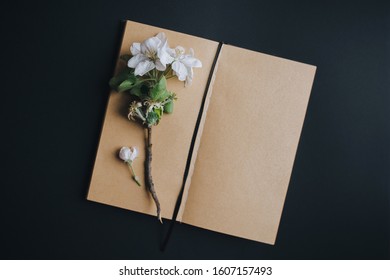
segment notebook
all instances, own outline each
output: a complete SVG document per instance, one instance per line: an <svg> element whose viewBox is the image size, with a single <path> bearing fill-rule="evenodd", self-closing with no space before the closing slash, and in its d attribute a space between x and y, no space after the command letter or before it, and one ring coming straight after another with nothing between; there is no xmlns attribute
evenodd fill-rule
<svg viewBox="0 0 390 280"><path fill-rule="evenodd" d="M194 80L189 88L176 79L169 79L167 87L177 95L174 112L164 116L159 125L153 128L153 152L152 171L154 183L161 205L163 219L172 219L177 201L181 201L176 218L177 221L210 230L260 242L271 244L275 242L307 107L316 67L309 65L153 26L127 20L119 55L129 54L132 42L140 42L160 32L165 32L170 46L180 45L187 49L193 48L196 57L202 61L203 66L194 70ZM131 178L128 168L118 157L118 151L123 146L137 146L141 154L132 165L140 179L144 183L145 132L140 125L127 119L128 107L130 98L128 94L111 91L109 97L87 199L93 201L155 216L156 212L154 202L145 187L138 187ZM118 59L116 73L126 67L126 63Z"/></svg>

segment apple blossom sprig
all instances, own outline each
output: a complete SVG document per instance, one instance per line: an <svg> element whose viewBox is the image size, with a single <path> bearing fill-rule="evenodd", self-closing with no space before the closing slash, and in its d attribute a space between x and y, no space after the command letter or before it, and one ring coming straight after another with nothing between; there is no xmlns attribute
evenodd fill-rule
<svg viewBox="0 0 390 280"><path fill-rule="evenodd" d="M194 50L190 48L187 54L182 46L178 46L172 49L168 45L167 39L164 33L159 33L155 36L147 39L141 43L136 42L131 45L130 50L131 54L122 55L121 59L127 63L127 67L121 72L110 80L110 86L119 92L125 91L130 93L137 105L137 112L133 106L129 106L129 119L139 121L145 126L150 126L157 125L160 121L164 113L173 113L174 102L177 98L175 94L167 89L167 79L177 77L179 81L184 81L186 86L190 86L192 82L194 74L193 68L203 67L201 61L194 57Z"/></svg>
<svg viewBox="0 0 390 280"><path fill-rule="evenodd" d="M135 147L122 147L119 152L119 158L123 160L128 166L132 174L132 175L133 180L138 184L136 185L141 186L141 184L139 180L139 177L136 175L132 165L134 160L137 158L138 154L138 149Z"/></svg>
<svg viewBox="0 0 390 280"><path fill-rule="evenodd" d="M157 35L149 38L141 43L137 42L133 43L130 48L130 54L122 55L120 58L126 62L128 66L110 80L110 86L118 92L128 92L132 98L129 106L128 119L139 123L147 130L145 166L145 183L156 205L158 218L162 223L161 216L161 208L154 185L151 173L152 151L152 127L159 124L164 113L172 113L174 108L174 102L177 98L176 94L167 89L167 80L174 77L183 82L185 86L191 85L194 75L193 68L198 68L202 67L201 61L194 56L194 50L190 48L188 54L182 46L178 46L174 48L170 48L164 33L158 33Z"/></svg>

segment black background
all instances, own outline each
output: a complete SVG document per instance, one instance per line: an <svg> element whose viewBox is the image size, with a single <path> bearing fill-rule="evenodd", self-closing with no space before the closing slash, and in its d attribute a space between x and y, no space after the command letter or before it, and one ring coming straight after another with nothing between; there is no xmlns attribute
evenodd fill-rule
<svg viewBox="0 0 390 280"><path fill-rule="evenodd" d="M384 1L351 2L281 1L110 1L14 1L1 3L1 89L0 118L1 122L0 231L0 259L157 259L161 258L190 259L238 258L259 259L374 259L389 258L389 104L389 5ZM121 23L123 18L158 26L314 65L318 67L279 231L276 246L271 246L204 230L186 225L176 225L166 252L159 252L161 229L155 218L87 201L86 196L109 90L108 81L112 73L121 35Z"/></svg>

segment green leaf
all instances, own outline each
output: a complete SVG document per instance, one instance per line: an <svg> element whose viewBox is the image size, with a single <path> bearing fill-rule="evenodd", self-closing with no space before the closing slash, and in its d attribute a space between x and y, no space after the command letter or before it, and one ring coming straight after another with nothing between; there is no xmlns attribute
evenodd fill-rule
<svg viewBox="0 0 390 280"><path fill-rule="evenodd" d="M162 76L162 77L158 83L157 82L157 87L161 90L167 89L166 88L166 81L167 83L165 76Z"/></svg>
<svg viewBox="0 0 390 280"><path fill-rule="evenodd" d="M150 94L150 98L154 101L159 101L159 102L163 101L170 96L170 94L166 89L166 79L164 75L157 84L151 89Z"/></svg>
<svg viewBox="0 0 390 280"><path fill-rule="evenodd" d="M122 55L121 54L120 59L126 62L128 62L128 61L132 56L129 54L123 54L125 55Z"/></svg>
<svg viewBox="0 0 390 280"><path fill-rule="evenodd" d="M164 112L167 113L171 113L173 112L174 104L173 100L171 100L171 101L165 104L164 107Z"/></svg>
<svg viewBox="0 0 390 280"><path fill-rule="evenodd" d="M117 91L120 92L121 92L132 89L133 88L135 83L135 79L128 79L124 81L117 87Z"/></svg>
<svg viewBox="0 0 390 280"><path fill-rule="evenodd" d="M166 91L160 92L162 93L158 96L157 101L161 102L164 101L171 96L171 93L169 91L165 90Z"/></svg>
<svg viewBox="0 0 390 280"><path fill-rule="evenodd" d="M137 86L133 86L135 87L131 88L130 94L131 94L140 98L142 97L142 95L141 86L139 85Z"/></svg>
<svg viewBox="0 0 390 280"><path fill-rule="evenodd" d="M133 73L133 69L127 67L117 75L112 78L111 79L109 83L110 87L116 90L121 83L126 80L134 81L135 83L136 78Z"/></svg>

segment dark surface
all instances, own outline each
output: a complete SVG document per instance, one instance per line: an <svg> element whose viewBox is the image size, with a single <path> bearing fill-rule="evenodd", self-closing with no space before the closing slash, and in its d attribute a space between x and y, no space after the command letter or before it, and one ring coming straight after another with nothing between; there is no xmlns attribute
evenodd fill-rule
<svg viewBox="0 0 390 280"><path fill-rule="evenodd" d="M0 108L1 129L0 224L0 259L117 259L182 258L315 259L389 259L389 142L389 100L389 6L383 2L331 4L290 1L186 1L128 1L57 1L15 1L11 4L1 3L1 72L2 90ZM158 251L161 229L155 218L87 201L86 195L108 94L108 81L112 73L121 34L120 22L123 18L199 36L318 66L317 72L276 244L271 246L208 231L186 225L176 225L166 252Z"/></svg>

